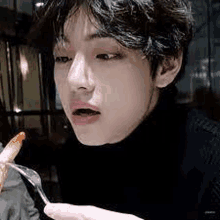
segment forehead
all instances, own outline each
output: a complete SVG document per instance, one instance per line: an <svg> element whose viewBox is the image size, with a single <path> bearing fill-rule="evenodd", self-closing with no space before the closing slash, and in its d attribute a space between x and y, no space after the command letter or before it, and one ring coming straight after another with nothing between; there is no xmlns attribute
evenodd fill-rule
<svg viewBox="0 0 220 220"><path fill-rule="evenodd" d="M84 38L87 36L98 32L98 26L93 17L89 18L85 11L81 9L79 9L79 11L75 14L69 17L65 23L64 24L64 34L67 39L70 39L74 37L75 39L78 38ZM90 20L91 18L91 22Z"/></svg>
<svg viewBox="0 0 220 220"><path fill-rule="evenodd" d="M88 16L84 10L83 10L76 12L78 13L71 16L70 16L64 24L64 32L62 37L58 38L58 41L55 43L54 50L61 50L59 49L68 50L75 49L83 45L86 46L94 46L98 44L100 45L104 45L108 44L109 46L112 45L126 49L114 38L108 34L104 33L99 27L99 26L95 20L92 16Z"/></svg>

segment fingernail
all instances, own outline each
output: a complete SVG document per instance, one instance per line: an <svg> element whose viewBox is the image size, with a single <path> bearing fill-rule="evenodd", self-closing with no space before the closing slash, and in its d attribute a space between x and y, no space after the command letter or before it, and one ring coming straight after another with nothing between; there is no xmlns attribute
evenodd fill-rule
<svg viewBox="0 0 220 220"><path fill-rule="evenodd" d="M44 208L44 213L51 218L53 218L54 220L55 217L53 209L53 205L49 204Z"/></svg>
<svg viewBox="0 0 220 220"><path fill-rule="evenodd" d="M45 206L44 211L45 213L49 215L53 213L54 211L54 205L52 203L49 203Z"/></svg>

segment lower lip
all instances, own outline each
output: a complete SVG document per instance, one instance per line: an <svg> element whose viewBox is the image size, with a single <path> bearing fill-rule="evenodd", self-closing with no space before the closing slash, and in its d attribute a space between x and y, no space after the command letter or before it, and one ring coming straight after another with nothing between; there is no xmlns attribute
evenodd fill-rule
<svg viewBox="0 0 220 220"><path fill-rule="evenodd" d="M77 115L72 115L73 123L76 125L82 125L91 124L95 122L100 118L100 114L96 114L98 115L87 116L85 117Z"/></svg>

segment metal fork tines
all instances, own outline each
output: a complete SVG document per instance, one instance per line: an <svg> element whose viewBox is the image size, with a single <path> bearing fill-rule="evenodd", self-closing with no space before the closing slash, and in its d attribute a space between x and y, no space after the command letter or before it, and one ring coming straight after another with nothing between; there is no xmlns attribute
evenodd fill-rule
<svg viewBox="0 0 220 220"><path fill-rule="evenodd" d="M44 192L42 188L41 179L38 173L35 171L31 169L24 166L12 163L2 163L10 166L16 170L20 173L25 177L26 177L31 184L38 190L38 192L40 195L45 204L46 204L50 203Z"/></svg>

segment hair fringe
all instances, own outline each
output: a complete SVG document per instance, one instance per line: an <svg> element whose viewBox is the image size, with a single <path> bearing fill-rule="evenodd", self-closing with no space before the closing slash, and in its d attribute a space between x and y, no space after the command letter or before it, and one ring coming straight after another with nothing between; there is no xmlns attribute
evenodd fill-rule
<svg viewBox="0 0 220 220"><path fill-rule="evenodd" d="M88 11L87 12L90 21L94 20L96 21L92 23L105 34L117 40L121 45L130 49L141 50L153 65L159 65L165 57L178 56L179 51L182 50L184 54L184 60L187 56L188 46L193 36L193 30L194 20L192 15L191 2L186 0L74 0L48 0L44 7L35 13L35 20L38 27L37 30L43 28L47 29L48 26L53 26L51 35L53 35L54 41L57 41L62 34L65 21L71 16L77 13L81 6ZM155 72L153 72L151 76L155 77ZM178 74L183 76L183 71ZM181 70L184 70L184 66Z"/></svg>

